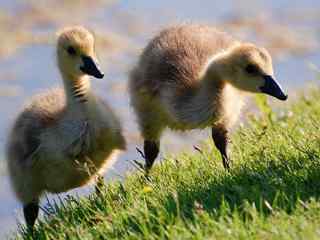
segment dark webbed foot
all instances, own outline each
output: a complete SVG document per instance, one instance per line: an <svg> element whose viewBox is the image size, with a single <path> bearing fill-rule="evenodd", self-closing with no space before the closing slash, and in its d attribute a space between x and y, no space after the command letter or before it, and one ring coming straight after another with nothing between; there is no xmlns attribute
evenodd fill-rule
<svg viewBox="0 0 320 240"><path fill-rule="evenodd" d="M144 143L144 148L145 164L145 168L147 175L148 173L152 167L155 160L158 155L159 151L159 148L160 142L158 141L145 140Z"/></svg>
<svg viewBox="0 0 320 240"><path fill-rule="evenodd" d="M23 210L26 223L29 229L33 229L35 222L38 216L39 210L39 205L37 201L29 203L25 205L24 204Z"/></svg>
<svg viewBox="0 0 320 240"><path fill-rule="evenodd" d="M231 162L228 156L228 152L227 151L229 140L228 135L228 131L222 126L217 126L212 128L212 137L216 147L219 150L222 157L223 163L224 168L228 170L230 169L230 166Z"/></svg>

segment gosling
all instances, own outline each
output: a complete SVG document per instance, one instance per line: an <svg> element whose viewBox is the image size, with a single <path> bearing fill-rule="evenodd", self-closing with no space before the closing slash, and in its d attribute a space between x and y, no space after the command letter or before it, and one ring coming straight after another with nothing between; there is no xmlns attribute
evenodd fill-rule
<svg viewBox="0 0 320 240"><path fill-rule="evenodd" d="M224 168L230 169L230 161L227 150L229 141L228 134L239 116L243 103L245 92L268 94L281 100L286 100L287 96L276 81L274 75L271 56L266 49L258 47L250 43L237 41L227 34L209 26L192 24L175 26L163 30L155 37L151 41L144 50L137 65L132 70L129 78L129 88L131 103L136 113L144 144L145 169L148 174L159 152L161 134L165 128L184 131L194 129L212 128L212 137L215 145L221 154Z"/></svg>
<svg viewBox="0 0 320 240"><path fill-rule="evenodd" d="M17 118L8 139L7 150L8 169L13 189L18 199L22 202L24 215L28 227L33 228L39 209L39 199L44 192L58 193L63 192L84 185L102 174L111 161L119 151L125 149L125 141L122 135L120 123L110 107L91 91L89 75L102 79L104 75L99 68L94 49L94 36L83 27L77 26L64 29L58 37L57 48L57 62L63 79L64 89L54 89L34 97L31 103L27 105Z"/></svg>

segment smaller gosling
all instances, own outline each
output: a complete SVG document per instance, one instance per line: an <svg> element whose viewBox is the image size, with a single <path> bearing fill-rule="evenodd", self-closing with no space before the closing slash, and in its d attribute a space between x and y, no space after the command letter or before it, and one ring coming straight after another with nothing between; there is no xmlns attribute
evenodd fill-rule
<svg viewBox="0 0 320 240"><path fill-rule="evenodd" d="M136 113L139 125L144 141L145 168L147 173L151 168L159 152L161 134L165 128L184 131L194 129L212 128L212 138L223 159L223 164L226 169L230 169L230 162L227 149L228 145L228 133L238 118L243 104L244 92L268 94L281 100L286 100L287 96L275 80L274 75L271 56L266 49L257 47L253 44L237 41L227 34L219 31L212 27L202 25L193 24L170 27L164 30L154 37L144 50L137 65L133 69L129 78L129 88L131 103Z"/></svg>
<svg viewBox="0 0 320 240"><path fill-rule="evenodd" d="M38 215L39 207L39 199L44 192L58 193L63 192L82 186L99 177L114 158L119 151L125 149L125 143L119 121L109 106L91 91L89 75L102 79L104 75L99 68L94 48L94 36L82 26L76 26L63 29L58 38L57 49L57 63L63 79L64 89L54 89L34 97L31 103L20 113L15 122L7 143L7 157L9 174L14 192L23 205L24 216L28 227L32 228Z"/></svg>

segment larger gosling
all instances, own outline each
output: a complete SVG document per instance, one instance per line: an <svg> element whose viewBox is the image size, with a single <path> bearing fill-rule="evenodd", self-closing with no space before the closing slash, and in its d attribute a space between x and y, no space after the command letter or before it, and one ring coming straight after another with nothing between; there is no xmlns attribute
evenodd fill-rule
<svg viewBox="0 0 320 240"><path fill-rule="evenodd" d="M125 149L125 142L118 119L108 105L91 91L89 75L102 79L104 75L99 68L94 49L94 37L89 31L80 26L65 28L58 37L57 50L57 62L63 79L64 89L55 89L34 97L32 101L20 114L16 120L8 140L7 149L7 156L9 172L13 189L18 199L22 202L25 219L28 226L33 227L39 211L39 198L45 192L57 193L64 192L77 187L83 186L98 175L102 174L108 164L118 151Z"/></svg>
<svg viewBox="0 0 320 240"><path fill-rule="evenodd" d="M224 167L229 170L230 162L227 149L228 145L228 133L238 118L242 106L245 92L264 93L275 97L281 100L286 100L287 98L279 84L275 81L271 57L266 49L257 47L253 44L237 41L227 34L208 26L195 24L170 27L162 31L155 37L151 41L144 50L137 65L133 69L130 75L129 84L131 103L136 112L144 143L145 168L148 173L159 152L161 134L166 127L175 130L186 130L211 127L213 140L222 157Z"/></svg>

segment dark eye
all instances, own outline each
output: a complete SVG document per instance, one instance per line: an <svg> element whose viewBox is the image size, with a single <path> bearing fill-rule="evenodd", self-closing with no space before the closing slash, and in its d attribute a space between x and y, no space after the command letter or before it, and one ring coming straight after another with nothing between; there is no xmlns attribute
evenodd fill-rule
<svg viewBox="0 0 320 240"><path fill-rule="evenodd" d="M71 46L70 45L67 49L67 52L70 54L68 55L75 56L76 54L76 50Z"/></svg>
<svg viewBox="0 0 320 240"><path fill-rule="evenodd" d="M259 73L259 70L257 66L252 64L248 64L245 69L245 71L249 74L255 74Z"/></svg>

